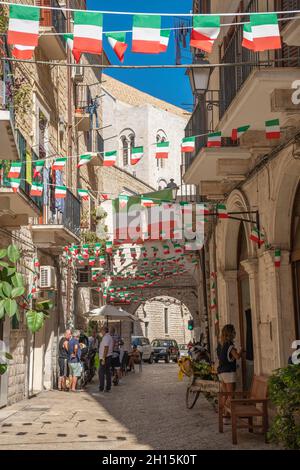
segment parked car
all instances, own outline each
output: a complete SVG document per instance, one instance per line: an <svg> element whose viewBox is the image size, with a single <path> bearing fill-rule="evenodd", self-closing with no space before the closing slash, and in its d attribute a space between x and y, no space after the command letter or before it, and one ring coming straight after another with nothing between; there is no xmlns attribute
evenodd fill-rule
<svg viewBox="0 0 300 470"><path fill-rule="evenodd" d="M179 349L179 353L180 357L190 356L189 355L189 350L187 345L185 344L180 344L178 345Z"/></svg>
<svg viewBox="0 0 300 470"><path fill-rule="evenodd" d="M142 356L142 361L147 361L151 364L153 362L154 356L152 347L148 338L140 336L132 336L131 339L132 344L135 344L140 352Z"/></svg>
<svg viewBox="0 0 300 470"><path fill-rule="evenodd" d="M151 344L153 349L154 359L154 361L157 363L160 359L165 360L166 363L169 363L171 359L172 360L176 362L179 358L180 356L179 349L178 345L176 341L171 339L154 339Z"/></svg>

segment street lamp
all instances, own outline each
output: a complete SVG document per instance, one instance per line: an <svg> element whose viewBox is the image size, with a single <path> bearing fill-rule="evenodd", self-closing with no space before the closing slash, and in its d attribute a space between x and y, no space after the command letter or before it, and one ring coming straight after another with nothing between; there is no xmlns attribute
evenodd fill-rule
<svg viewBox="0 0 300 470"><path fill-rule="evenodd" d="M204 58L201 54L194 56L193 64L206 65L208 67L192 67L186 70L186 74L189 78L192 91L193 95L203 95L207 92L209 85L210 77L214 67L210 66L210 62Z"/></svg>
<svg viewBox="0 0 300 470"><path fill-rule="evenodd" d="M171 178L169 183L167 184L166 188L172 189L172 196L175 201L177 197L177 193L179 189L179 188L175 182L173 178Z"/></svg>

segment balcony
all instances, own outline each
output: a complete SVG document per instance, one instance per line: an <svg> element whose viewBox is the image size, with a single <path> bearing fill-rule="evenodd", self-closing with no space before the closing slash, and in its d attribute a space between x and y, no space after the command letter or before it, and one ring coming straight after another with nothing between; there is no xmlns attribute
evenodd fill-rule
<svg viewBox="0 0 300 470"><path fill-rule="evenodd" d="M67 189L66 199L55 200L53 188L51 186L47 196L47 201L44 207L43 215L40 219L39 224L35 224L31 226L34 244L39 248L49 249L53 253L57 254L61 252L66 244L75 243L79 243L80 238L80 201Z"/></svg>
<svg viewBox="0 0 300 470"><path fill-rule="evenodd" d="M210 199L221 199L232 187L236 183L244 180L250 165L250 159L251 155L249 150L235 146L227 146L219 148L209 148L203 147L187 170L184 176L184 181L188 184L193 184L198 186L199 194Z"/></svg>
<svg viewBox="0 0 300 470"><path fill-rule="evenodd" d="M292 19L281 23L281 33L283 42L289 46L293 46L300 47L300 24L299 20ZM290 1L284 0L277 0L277 8L279 11L292 10L300 10L300 0L294 0ZM291 17L288 13L286 16Z"/></svg>
<svg viewBox="0 0 300 470"><path fill-rule="evenodd" d="M18 192L14 192L11 187L8 175L11 164L10 160L1 160L0 165L0 224L7 229L16 229L23 225L27 225L29 217L38 217L41 213L43 201L39 198L30 196L31 183L32 179L32 164L22 164L20 179L20 186ZM26 141L18 130L16 136L17 144L21 162L26 162ZM37 158L33 152L31 154L31 160L35 160Z"/></svg>
<svg viewBox="0 0 300 470"><path fill-rule="evenodd" d="M0 154L0 160L16 160L19 158L14 127L14 114L12 100L12 94L13 86L11 66L9 62L2 62L0 65L0 132L1 139ZM5 53L7 53L6 49Z"/></svg>
<svg viewBox="0 0 300 470"><path fill-rule="evenodd" d="M51 60L63 60L67 58L66 45L62 34L66 33L66 19L62 10L57 10L41 9L40 29L39 44L46 56ZM42 6L60 7L60 6L57 0L39 0L38 4Z"/></svg>
<svg viewBox="0 0 300 470"><path fill-rule="evenodd" d="M86 101L79 101L75 109L75 125L78 131L85 132L89 132L92 127L92 115L89 110L89 103Z"/></svg>
<svg viewBox="0 0 300 470"><path fill-rule="evenodd" d="M93 155L89 165L96 166L102 166L103 164L103 160L104 142L99 130L97 129L92 129L89 131L88 142L88 149Z"/></svg>

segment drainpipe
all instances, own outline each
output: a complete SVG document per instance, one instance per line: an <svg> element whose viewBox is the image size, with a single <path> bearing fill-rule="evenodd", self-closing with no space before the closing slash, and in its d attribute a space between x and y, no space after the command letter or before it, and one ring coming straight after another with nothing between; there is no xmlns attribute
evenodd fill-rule
<svg viewBox="0 0 300 470"><path fill-rule="evenodd" d="M67 114L68 118L67 127L67 155L70 156L72 155L72 104L72 72L72 67L67 67ZM66 312L68 321L70 320L71 312L71 289L72 285L71 276L72 275L70 267L68 265L67 270L67 286L66 284L67 294L66 299L67 305ZM72 188L72 159L68 159L67 185ZM67 32L70 33L71 31L71 12L67 10L66 14L67 24ZM71 61L71 52L69 48L67 48L67 60L69 64ZM70 0L66 0L66 5L67 9L71 8L70 7Z"/></svg>

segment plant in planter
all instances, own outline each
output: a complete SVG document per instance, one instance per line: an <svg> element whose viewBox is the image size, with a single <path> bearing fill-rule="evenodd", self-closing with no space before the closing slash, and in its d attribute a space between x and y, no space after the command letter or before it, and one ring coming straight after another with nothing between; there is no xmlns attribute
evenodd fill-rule
<svg viewBox="0 0 300 470"><path fill-rule="evenodd" d="M270 440L281 444L288 449L300 449L300 365L296 364L283 368L279 369L269 378L269 396L272 402L277 407L277 414L270 429L269 436Z"/></svg>

